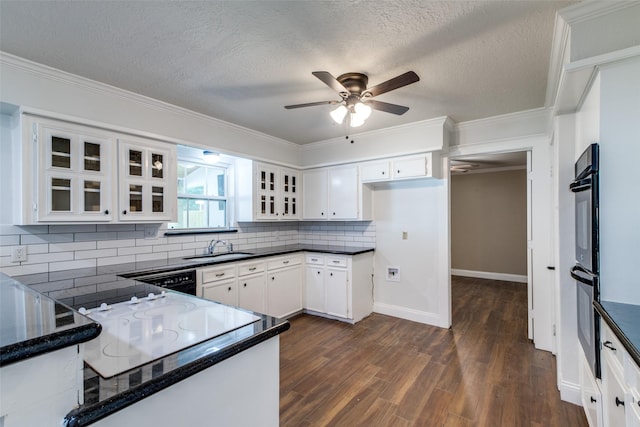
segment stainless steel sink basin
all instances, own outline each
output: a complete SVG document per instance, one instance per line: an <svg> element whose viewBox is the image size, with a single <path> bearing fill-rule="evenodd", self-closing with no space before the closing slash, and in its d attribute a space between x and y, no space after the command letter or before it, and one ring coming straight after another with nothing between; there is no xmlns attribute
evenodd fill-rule
<svg viewBox="0 0 640 427"><path fill-rule="evenodd" d="M252 253L244 252L225 252L227 253L208 254L196 256L188 257L183 258L189 260L197 259L202 260L217 260L221 261L226 260L244 258L253 255Z"/></svg>

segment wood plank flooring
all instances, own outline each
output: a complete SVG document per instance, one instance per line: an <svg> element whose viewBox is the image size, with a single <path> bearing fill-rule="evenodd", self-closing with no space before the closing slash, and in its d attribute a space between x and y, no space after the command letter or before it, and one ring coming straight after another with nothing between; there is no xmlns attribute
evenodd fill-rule
<svg viewBox="0 0 640 427"><path fill-rule="evenodd" d="M453 327L447 330L374 313L354 326L305 314L292 319L290 330L281 335L280 376L280 426L536 426L588 426L581 407L561 401L556 386L555 359L550 353L536 350L526 336L527 320L527 290L524 284L458 277L452 277Z"/></svg>

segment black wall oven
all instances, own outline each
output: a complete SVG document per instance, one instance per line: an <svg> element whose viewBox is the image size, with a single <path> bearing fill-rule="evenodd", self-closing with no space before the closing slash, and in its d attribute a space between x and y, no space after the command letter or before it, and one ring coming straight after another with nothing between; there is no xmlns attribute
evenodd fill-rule
<svg viewBox="0 0 640 427"><path fill-rule="evenodd" d="M575 179L570 185L570 190L575 193L575 243L576 263L571 270L571 276L576 280L578 337L587 359L596 378L601 378L599 343L600 339L599 324L600 320L593 304L594 301L599 301L599 266L598 207L599 196L598 175L598 169L599 145L594 143L588 147L575 164Z"/></svg>

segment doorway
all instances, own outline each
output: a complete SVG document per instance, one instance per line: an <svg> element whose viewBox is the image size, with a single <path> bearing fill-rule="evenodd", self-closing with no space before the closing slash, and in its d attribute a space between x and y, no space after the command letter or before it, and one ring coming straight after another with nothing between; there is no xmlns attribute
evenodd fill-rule
<svg viewBox="0 0 640 427"><path fill-rule="evenodd" d="M461 302L465 292L475 293L474 287L503 287L502 294L511 294L518 300L519 310L523 312L522 320L527 324L522 326L529 339L533 339L533 325L530 314L532 297L530 275L529 229L530 225L530 167L530 151L517 151L457 157L450 159L450 224L451 242L450 247L452 299L452 313L457 313L456 306ZM457 321L452 315L452 323Z"/></svg>

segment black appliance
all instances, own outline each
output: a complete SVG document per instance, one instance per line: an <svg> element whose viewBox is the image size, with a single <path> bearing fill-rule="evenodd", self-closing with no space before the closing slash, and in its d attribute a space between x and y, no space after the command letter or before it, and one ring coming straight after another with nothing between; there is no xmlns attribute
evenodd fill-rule
<svg viewBox="0 0 640 427"><path fill-rule="evenodd" d="M595 378L601 378L599 343L600 339L599 317L592 302L599 301L599 244L598 231L599 197L598 193L599 145L594 143L589 146L576 162L575 167L575 178L568 188L575 194L575 241L576 265L571 268L570 276L576 280L578 337Z"/></svg>
<svg viewBox="0 0 640 427"><path fill-rule="evenodd" d="M196 296L196 270L185 270L183 271L175 271L151 274L137 277L135 277L135 280L171 290L177 291Z"/></svg>

